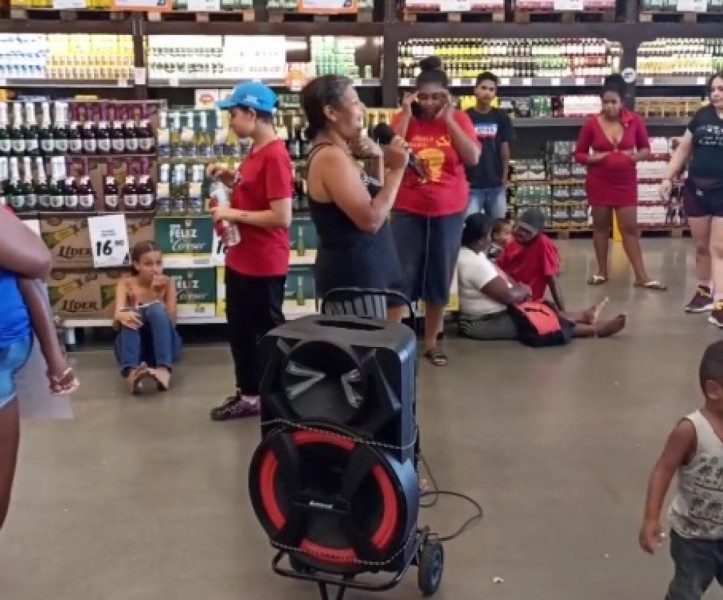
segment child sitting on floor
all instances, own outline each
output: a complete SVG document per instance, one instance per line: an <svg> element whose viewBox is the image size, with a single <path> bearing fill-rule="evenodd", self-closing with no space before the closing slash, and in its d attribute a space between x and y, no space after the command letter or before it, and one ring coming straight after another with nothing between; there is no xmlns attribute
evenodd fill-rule
<svg viewBox="0 0 723 600"><path fill-rule="evenodd" d="M566 310L558 279L560 264L559 254L555 245L544 233L545 217L540 209L532 208L523 212L519 217L513 231L513 237L497 261L497 266L514 280L530 287L533 300L543 300L548 287L557 308L561 311Z"/></svg>
<svg viewBox="0 0 723 600"><path fill-rule="evenodd" d="M499 219L495 221L492 231L490 248L487 253L488 259L495 263L513 238L513 227L511 222L507 219Z"/></svg>

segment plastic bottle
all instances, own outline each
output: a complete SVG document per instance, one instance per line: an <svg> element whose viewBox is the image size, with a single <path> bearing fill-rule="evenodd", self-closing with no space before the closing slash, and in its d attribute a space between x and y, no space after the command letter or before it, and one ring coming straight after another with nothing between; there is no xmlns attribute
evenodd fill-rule
<svg viewBox="0 0 723 600"><path fill-rule="evenodd" d="M211 186L210 191L211 198L216 201L217 207L230 206L230 200L228 190L221 181L216 180ZM228 247L234 246L240 243L241 237L237 224L224 220L221 224L224 232L223 237Z"/></svg>

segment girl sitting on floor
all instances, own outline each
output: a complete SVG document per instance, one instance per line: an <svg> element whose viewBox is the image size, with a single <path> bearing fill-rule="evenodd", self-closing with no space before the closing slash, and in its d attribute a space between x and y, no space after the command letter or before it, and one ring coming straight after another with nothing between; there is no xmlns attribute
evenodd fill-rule
<svg viewBox="0 0 723 600"><path fill-rule="evenodd" d="M534 298L531 288L527 285L515 282L488 259L485 253L489 247L492 224L488 217L480 213L471 215L466 219L462 236L462 242L457 265L459 289L460 314L459 321L460 333L466 337L482 340L506 340L521 339L521 328L519 319L515 318L515 308ZM600 322L600 313L607 302L606 298L586 310L578 312L558 313L561 329L569 331L569 337L609 337L621 331L626 326L626 316L621 314L610 320Z"/></svg>
<svg viewBox="0 0 723 600"><path fill-rule="evenodd" d="M159 391L169 390L172 366L180 358L181 339L175 328L176 316L176 288L173 279L163 275L162 255L158 247L152 240L136 243L131 252L132 275L118 282L116 293L116 308L114 322L119 331L115 344L116 356L131 393L140 393L146 380L154 381Z"/></svg>

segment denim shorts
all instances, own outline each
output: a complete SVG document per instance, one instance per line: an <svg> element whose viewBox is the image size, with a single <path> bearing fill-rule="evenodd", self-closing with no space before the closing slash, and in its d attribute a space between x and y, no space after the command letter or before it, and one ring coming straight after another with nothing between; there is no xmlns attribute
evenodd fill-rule
<svg viewBox="0 0 723 600"><path fill-rule="evenodd" d="M0 410L17 396L15 377L17 373L26 363L30 356L33 343L33 336L29 334L24 338L12 343L8 346L0 347Z"/></svg>
<svg viewBox="0 0 723 600"><path fill-rule="evenodd" d="M443 216L428 217L395 211L391 218L391 226L402 271L402 285L400 291L413 302L420 299L430 306L444 306L448 303L450 290L460 245L465 213Z"/></svg>

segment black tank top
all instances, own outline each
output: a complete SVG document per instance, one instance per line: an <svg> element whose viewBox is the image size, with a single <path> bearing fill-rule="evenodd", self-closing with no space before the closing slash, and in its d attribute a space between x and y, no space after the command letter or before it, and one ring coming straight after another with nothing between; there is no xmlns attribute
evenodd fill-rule
<svg viewBox="0 0 723 600"><path fill-rule="evenodd" d="M401 269L388 220L375 234L360 230L348 216L333 202L317 202L309 193L309 203L312 221L314 222L319 240L315 269L317 293L320 298L334 288L351 287L397 289L401 282ZM380 191L381 187L378 181L362 171L360 175L372 198ZM307 161L307 173L319 150L333 144L323 143L314 147Z"/></svg>

